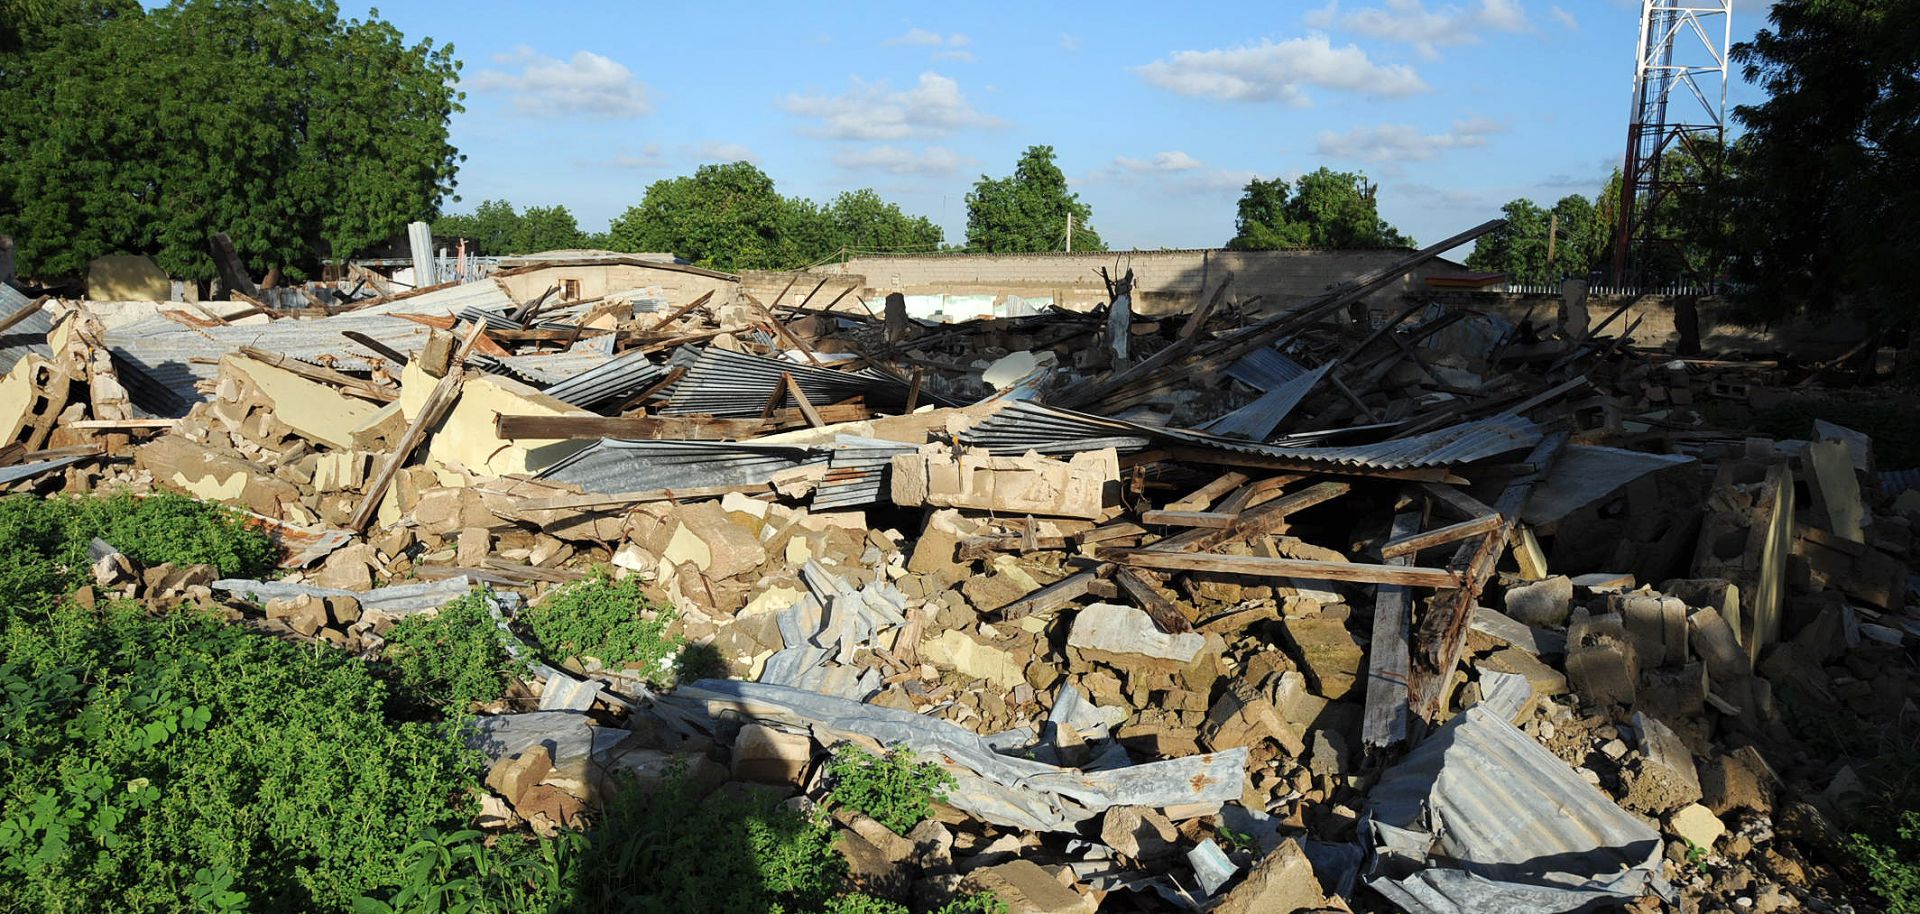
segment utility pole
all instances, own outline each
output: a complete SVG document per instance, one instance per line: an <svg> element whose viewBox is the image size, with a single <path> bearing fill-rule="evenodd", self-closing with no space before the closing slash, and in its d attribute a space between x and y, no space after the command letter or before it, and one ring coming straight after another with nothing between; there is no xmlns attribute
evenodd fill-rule
<svg viewBox="0 0 1920 914"><path fill-rule="evenodd" d="M1066 225L1065 248L1066 252L1071 253L1072 249L1073 225L1073 214L1068 212L1066 218Z"/></svg>
<svg viewBox="0 0 1920 914"><path fill-rule="evenodd" d="M1547 256L1549 269L1554 264L1555 260L1557 233L1557 212L1550 212L1550 219Z"/></svg>

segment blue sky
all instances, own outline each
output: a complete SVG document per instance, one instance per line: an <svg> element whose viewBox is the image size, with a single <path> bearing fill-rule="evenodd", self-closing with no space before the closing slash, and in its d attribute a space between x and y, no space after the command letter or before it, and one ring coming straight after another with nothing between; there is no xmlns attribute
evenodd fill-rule
<svg viewBox="0 0 1920 914"><path fill-rule="evenodd" d="M455 212L492 197L527 205L564 203L593 231L640 199L648 184L710 162L746 158L770 174L783 192L823 199L865 185L944 226L950 243L964 240L964 193L981 174L1004 175L1027 145L1049 143L1110 247L1215 247L1230 238L1237 193L1249 177L1293 176L1321 165L1362 170L1379 184L1382 215L1420 241L1433 241L1492 217L1506 200L1524 195L1546 204L1568 193L1592 195L1623 154L1639 7L1625 0L1340 0L1336 3L1102 4L713 3L664 5L602 2L446 4L408 1L378 6L407 36L452 43L462 61L466 111L453 120L453 142L465 154ZM1763 25L1764 4L1740 0L1731 23L1736 43ZM1735 76L1728 106L1758 98Z"/></svg>

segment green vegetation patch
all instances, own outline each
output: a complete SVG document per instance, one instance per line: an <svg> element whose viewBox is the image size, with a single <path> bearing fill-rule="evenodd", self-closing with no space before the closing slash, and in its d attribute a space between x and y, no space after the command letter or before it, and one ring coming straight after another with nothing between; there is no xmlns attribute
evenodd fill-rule
<svg viewBox="0 0 1920 914"><path fill-rule="evenodd" d="M828 767L831 802L844 805L867 815L899 834L904 834L932 815L932 802L945 800L947 793L956 783L951 774L932 762L916 762L910 749L898 745L879 757L850 744L844 744L836 749Z"/></svg>
<svg viewBox="0 0 1920 914"><path fill-rule="evenodd" d="M513 660L507 649L507 634L492 615L490 593L480 588L429 614L411 615L395 623L385 636L384 669L396 683L398 698L452 715L464 714L472 705L496 701L505 695L513 678L525 672L524 665Z"/></svg>
<svg viewBox="0 0 1920 914"><path fill-rule="evenodd" d="M601 573L590 578L561 588L520 615L540 643L554 658L592 657L609 668L633 666L643 670L647 678L659 684L671 679L673 659L682 646L681 640L666 633L677 616L670 607L653 607L646 598L636 577L615 581Z"/></svg>

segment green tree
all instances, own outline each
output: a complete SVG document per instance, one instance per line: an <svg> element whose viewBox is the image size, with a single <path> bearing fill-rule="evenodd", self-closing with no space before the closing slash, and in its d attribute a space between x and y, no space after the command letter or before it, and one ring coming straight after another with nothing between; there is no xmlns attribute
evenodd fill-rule
<svg viewBox="0 0 1920 914"><path fill-rule="evenodd" d="M1361 173L1335 172L1323 166L1291 183L1282 178L1249 181L1238 204L1235 235L1227 247L1240 250L1267 250L1311 247L1332 248L1411 247L1412 241L1379 217L1376 202L1377 185L1370 184Z"/></svg>
<svg viewBox="0 0 1920 914"><path fill-rule="evenodd" d="M1054 161L1054 149L1049 146L1031 146L1023 153L1012 176L997 179L982 175L966 197L968 215L966 248L978 252L1027 252L1064 250L1069 218L1072 218L1074 250L1102 251L1107 248L1091 225L1091 209L1070 190L1064 174Z"/></svg>
<svg viewBox="0 0 1920 914"><path fill-rule="evenodd" d="M1568 194L1556 202L1551 212L1555 236L1555 242L1549 264L1548 275L1555 278L1571 277L1583 278L1599 265L1607 244L1607 228L1597 221L1595 203L1582 195Z"/></svg>
<svg viewBox="0 0 1920 914"><path fill-rule="evenodd" d="M1871 313L1913 317L1907 267L1920 236L1920 116L1920 0L1781 0L1770 7L1768 27L1731 51L1747 80L1767 90L1766 102L1736 107L1735 117L1747 130L1731 151L1732 176L1724 183L1722 204L1732 221L1725 250L1731 252L1730 275L1743 288L1742 299L1761 315L1777 315L1851 305Z"/></svg>
<svg viewBox="0 0 1920 914"><path fill-rule="evenodd" d="M544 207L528 207L521 216L515 233L514 254L529 254L558 250L576 249L583 246L586 236L580 229L575 218L565 206L556 205Z"/></svg>
<svg viewBox="0 0 1920 914"><path fill-rule="evenodd" d="M1546 283L1558 278L1549 274L1547 258L1548 213L1528 198L1509 201L1502 209L1505 225L1480 237L1466 261L1467 266L1475 271L1506 273L1510 281L1518 283Z"/></svg>
<svg viewBox="0 0 1920 914"><path fill-rule="evenodd" d="M130 0L75 0L62 3L24 2L36 14L11 23L18 49L0 53L0 210L0 231L16 238L22 273L49 276L78 274L92 257L115 252L148 253L173 275L202 280L214 276L207 236L224 230L255 271L278 263L296 276L328 257L343 258L397 235L409 221L434 215L437 201L452 190L458 153L448 142L448 121L460 108L452 46L409 42L385 21L342 19L335 4L318 0L182 0L149 12Z"/></svg>
<svg viewBox="0 0 1920 914"><path fill-rule="evenodd" d="M866 251L935 251L944 241L944 231L927 217L908 215L896 204L885 201L871 188L842 193L834 199L827 211L838 243L852 249Z"/></svg>
<svg viewBox="0 0 1920 914"><path fill-rule="evenodd" d="M472 213L446 215L434 220L431 226L436 240L465 239L471 252L489 256L496 256L523 253L517 249L521 218L509 201L489 199L481 202Z"/></svg>
<svg viewBox="0 0 1920 914"><path fill-rule="evenodd" d="M704 266L727 270L802 268L826 260L844 249L923 250L937 247L944 238L940 228L924 217L909 215L868 188L841 194L827 207L802 197L786 197L779 194L772 179L748 162L701 166L694 175L661 180L650 186L641 202L613 221L603 243L613 250L670 252Z"/></svg>
<svg viewBox="0 0 1920 914"><path fill-rule="evenodd" d="M649 186L640 202L615 219L609 229L609 241L614 250L671 252L701 266L727 270L768 269L784 265L780 241L786 201L777 193L772 179L752 164L743 162L701 165L694 175L660 180Z"/></svg>

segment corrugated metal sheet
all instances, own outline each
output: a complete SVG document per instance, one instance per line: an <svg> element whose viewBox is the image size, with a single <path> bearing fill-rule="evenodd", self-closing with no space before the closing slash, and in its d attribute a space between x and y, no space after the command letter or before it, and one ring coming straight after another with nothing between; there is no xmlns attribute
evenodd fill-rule
<svg viewBox="0 0 1920 914"><path fill-rule="evenodd" d="M395 314L452 315L468 308L497 309L515 304L500 284L489 279L388 302L329 317L308 320L284 319L262 324L192 328L158 314L108 332L109 347L136 404L159 415L180 416L193 403L204 399L194 386L197 381L217 377L219 358L246 345L349 371L370 369L373 360L341 333L357 331L404 353L422 348L431 328Z"/></svg>
<svg viewBox="0 0 1920 914"><path fill-rule="evenodd" d="M1522 417L1499 417L1460 424L1413 437L1347 446L1293 446L1257 443L1180 429L1160 428L1015 401L961 435L962 443L991 449L998 453L1019 453L1029 449L1047 453L1071 453L1097 446L1092 441L1110 442L1116 439L1139 439L1141 444L1120 449L1133 452L1154 444L1216 449L1337 468L1345 467L1390 470L1444 467L1473 462L1533 446L1541 438L1538 427Z"/></svg>
<svg viewBox="0 0 1920 914"><path fill-rule="evenodd" d="M828 461L828 451L806 447L726 442L686 441L642 441L605 439L556 463L539 474L541 478L577 485L589 493L611 494L672 488L764 483L780 471Z"/></svg>
<svg viewBox="0 0 1920 914"><path fill-rule="evenodd" d="M1920 467L1897 470L1882 470L1877 473L1878 482L1884 494L1892 497L1910 489L1920 489Z"/></svg>
<svg viewBox="0 0 1920 914"><path fill-rule="evenodd" d="M35 354L50 358L51 351L45 339L52 327L52 321L45 307L35 314L25 318L0 337L0 374L7 372L27 354ZM5 283L0 283L0 317L10 316L31 305L32 300Z"/></svg>
<svg viewBox="0 0 1920 914"><path fill-rule="evenodd" d="M871 407L903 407L909 392L909 385L897 379L871 371L845 372L711 348L701 352L686 375L674 385L663 415L759 416L782 383L782 374L790 374L812 404L820 407L861 395ZM789 393L781 401L788 406L798 406ZM923 392L923 399L933 403L939 400Z"/></svg>
<svg viewBox="0 0 1920 914"><path fill-rule="evenodd" d="M1229 376L1258 390L1266 391L1299 377L1307 372L1307 368L1275 348L1263 347L1249 353L1228 367L1227 372Z"/></svg>
<svg viewBox="0 0 1920 914"><path fill-rule="evenodd" d="M1201 430L1212 434L1260 441L1265 440L1319 382L1333 365L1328 363L1273 387L1254 401L1202 426Z"/></svg>
<svg viewBox="0 0 1920 914"><path fill-rule="evenodd" d="M829 457L827 477L815 489L811 505L816 509L842 508L890 501L890 466L893 455L917 451L917 446L901 442L842 435L837 436Z"/></svg>
<svg viewBox="0 0 1920 914"><path fill-rule="evenodd" d="M665 366L653 364L642 351L636 350L611 359L602 359L601 363L546 389L547 394L570 404L588 409L623 401L663 378L669 370Z"/></svg>
<svg viewBox="0 0 1920 914"><path fill-rule="evenodd" d="M1416 914L1591 910L1610 901L1671 892L1660 876L1664 848L1659 833L1616 805L1612 799L1523 732L1478 706L1456 717L1382 775L1368 796L1369 816L1364 825L1376 852L1367 874L1368 883L1406 911Z"/></svg>

